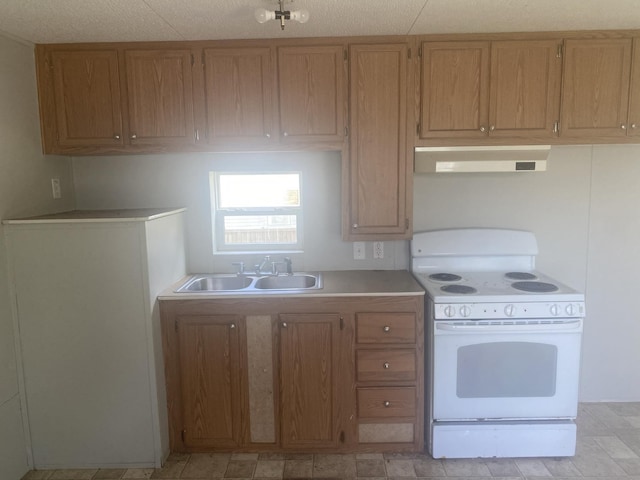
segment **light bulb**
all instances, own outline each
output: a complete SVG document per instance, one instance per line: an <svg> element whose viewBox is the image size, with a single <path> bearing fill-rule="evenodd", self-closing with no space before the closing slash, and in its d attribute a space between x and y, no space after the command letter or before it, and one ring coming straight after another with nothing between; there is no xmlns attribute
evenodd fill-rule
<svg viewBox="0 0 640 480"><path fill-rule="evenodd" d="M259 8L254 11L254 16L257 22L262 23L260 24L267 22L267 21L275 19L275 12L273 11L269 11L263 8Z"/></svg>
<svg viewBox="0 0 640 480"><path fill-rule="evenodd" d="M305 9L304 9L296 11L292 11L290 15L291 19L294 20L298 21L300 23L306 23L309 19L310 15L308 11Z"/></svg>

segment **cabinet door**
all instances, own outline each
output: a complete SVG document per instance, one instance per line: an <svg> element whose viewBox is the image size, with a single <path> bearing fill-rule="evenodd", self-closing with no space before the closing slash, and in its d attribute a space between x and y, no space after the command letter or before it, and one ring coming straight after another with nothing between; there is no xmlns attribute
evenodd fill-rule
<svg viewBox="0 0 640 480"><path fill-rule="evenodd" d="M491 71L489 133L493 137L527 136L538 137L557 137L556 122L559 122L561 70L562 62L560 52L561 40L548 41L505 41L493 42L491 46Z"/></svg>
<svg viewBox="0 0 640 480"><path fill-rule="evenodd" d="M562 137L618 137L625 136L628 111L631 53L632 39L589 40L566 40L565 45L565 55L563 73L562 115L560 128Z"/></svg>
<svg viewBox="0 0 640 480"><path fill-rule="evenodd" d="M640 38L635 38L633 42L633 54L631 80L630 97L628 123L629 127L628 131L628 135L633 136L640 136Z"/></svg>
<svg viewBox="0 0 640 480"><path fill-rule="evenodd" d="M282 47L278 48L278 73L281 141L291 142L298 141L341 141L344 137L344 118L345 114L344 95L344 71L343 46L326 46Z"/></svg>
<svg viewBox="0 0 640 480"><path fill-rule="evenodd" d="M57 143L61 146L110 146L123 144L121 106L118 66L118 55L116 50L83 50L79 51L51 51L51 62L57 131Z"/></svg>
<svg viewBox="0 0 640 480"><path fill-rule="evenodd" d="M214 316L180 316L177 321L179 357L179 368L181 379L183 430L184 445L188 447L235 447L240 446L243 428L241 421L245 401L241 391L246 391L246 370L243 366L244 348L241 347L241 334L244 330L244 325L241 317L233 315L216 315Z"/></svg>
<svg viewBox="0 0 640 480"><path fill-rule="evenodd" d="M279 358L280 364L280 422L282 446L286 448L336 446L339 440L337 421L338 415L337 394L340 316L336 314L281 314L279 318L280 346Z"/></svg>
<svg viewBox="0 0 640 480"><path fill-rule="evenodd" d="M422 46L421 105L420 138L427 139L431 138L486 137L488 128L489 59L490 53L489 42L424 42Z"/></svg>
<svg viewBox="0 0 640 480"><path fill-rule="evenodd" d="M227 145L240 147L253 144L263 144L272 138L272 94L273 84L271 64L271 52L269 48L204 48L204 85L205 91L206 141L211 144Z"/></svg>
<svg viewBox="0 0 640 480"><path fill-rule="evenodd" d="M408 46L404 44L388 45L352 45L350 51L350 96L351 130L349 167L349 235L355 238L403 238L410 234L408 208L411 201L410 183L407 179L407 172L411 173L412 152L407 151L406 127L407 119L407 70Z"/></svg>
<svg viewBox="0 0 640 480"><path fill-rule="evenodd" d="M129 143L134 144L195 144L195 132L193 116L191 57L191 50L131 50L125 52L128 96Z"/></svg>

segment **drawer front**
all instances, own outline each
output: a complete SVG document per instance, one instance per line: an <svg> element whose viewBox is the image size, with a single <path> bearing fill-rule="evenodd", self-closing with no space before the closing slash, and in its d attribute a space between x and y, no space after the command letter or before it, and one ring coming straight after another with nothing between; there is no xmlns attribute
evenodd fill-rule
<svg viewBox="0 0 640 480"><path fill-rule="evenodd" d="M385 344L390 343L413 344L416 340L416 336L415 313L358 313L356 316L356 335L358 343L369 344Z"/></svg>
<svg viewBox="0 0 640 480"><path fill-rule="evenodd" d="M357 350L357 381L416 381L416 354L415 350L403 349L389 349L385 350Z"/></svg>
<svg viewBox="0 0 640 480"><path fill-rule="evenodd" d="M383 388L357 388L357 394L358 414L359 418L382 418L405 417L415 417L416 413L416 391L415 387L385 387Z"/></svg>

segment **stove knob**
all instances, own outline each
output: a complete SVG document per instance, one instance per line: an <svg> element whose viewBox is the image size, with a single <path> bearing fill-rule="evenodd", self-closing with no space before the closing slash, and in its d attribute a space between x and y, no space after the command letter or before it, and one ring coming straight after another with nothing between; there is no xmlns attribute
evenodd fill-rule
<svg viewBox="0 0 640 480"><path fill-rule="evenodd" d="M444 308L444 314L448 317L454 317L456 312L454 307L450 305L449 305Z"/></svg>
<svg viewBox="0 0 640 480"><path fill-rule="evenodd" d="M507 317L513 317L516 313L516 308L513 304L509 304L505 306L504 311L504 312Z"/></svg>
<svg viewBox="0 0 640 480"><path fill-rule="evenodd" d="M552 304L550 308L550 314L553 316L558 316L559 312L559 308L557 304Z"/></svg>
<svg viewBox="0 0 640 480"><path fill-rule="evenodd" d="M465 305L460 308L460 315L463 317L467 317L471 314L471 310L469 306L468 306Z"/></svg>
<svg viewBox="0 0 640 480"><path fill-rule="evenodd" d="M568 304L565 309L568 316L574 316L576 312L575 306L572 304Z"/></svg>

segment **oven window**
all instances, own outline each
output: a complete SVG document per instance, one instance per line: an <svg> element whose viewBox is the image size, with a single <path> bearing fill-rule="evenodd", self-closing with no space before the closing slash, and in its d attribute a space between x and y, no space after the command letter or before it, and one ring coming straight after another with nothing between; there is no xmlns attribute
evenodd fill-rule
<svg viewBox="0 0 640 480"><path fill-rule="evenodd" d="M457 397L462 398L538 397L553 397L556 391L557 347L549 344L525 342L493 342L476 344L460 347L457 356Z"/></svg>

